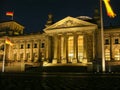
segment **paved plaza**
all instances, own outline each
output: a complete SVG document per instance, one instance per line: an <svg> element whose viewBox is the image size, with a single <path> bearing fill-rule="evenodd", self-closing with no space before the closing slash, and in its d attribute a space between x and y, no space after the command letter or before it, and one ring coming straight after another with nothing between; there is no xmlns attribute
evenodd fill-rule
<svg viewBox="0 0 120 90"><path fill-rule="evenodd" d="M0 90L109 90L120 90L120 74L114 74L110 73L106 74L94 73L1 73L0 86Z"/></svg>

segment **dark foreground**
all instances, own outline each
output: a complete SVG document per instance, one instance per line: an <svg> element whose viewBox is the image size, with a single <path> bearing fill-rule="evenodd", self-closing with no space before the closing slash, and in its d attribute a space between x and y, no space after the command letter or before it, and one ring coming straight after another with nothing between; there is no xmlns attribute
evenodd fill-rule
<svg viewBox="0 0 120 90"><path fill-rule="evenodd" d="M120 74L106 74L84 73L56 73L58 72L54 73L53 72L51 73L1 73L0 76L0 90L120 90Z"/></svg>

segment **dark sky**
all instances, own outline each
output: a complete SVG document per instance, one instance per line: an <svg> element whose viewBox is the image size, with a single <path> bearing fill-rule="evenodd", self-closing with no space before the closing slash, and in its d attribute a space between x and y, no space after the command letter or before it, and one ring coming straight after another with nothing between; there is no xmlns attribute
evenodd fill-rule
<svg viewBox="0 0 120 90"><path fill-rule="evenodd" d="M4 14L8 11L13 11L14 9L14 20L18 22L26 27L25 30L26 33L37 32L43 30L45 23L46 25L47 18L49 13L51 13L53 14L54 22L56 22L68 16L74 16L72 17L83 16L88 16L93 17L93 13L95 8L98 8L99 10L99 1L101 0L0 0L0 21L5 20L10 20L10 17L9 17ZM109 25L110 23L116 26L120 25L120 0L111 0L110 2L112 7L113 7L114 12L118 15L113 19L109 19L111 18L107 17L104 5L103 3L104 24L105 25Z"/></svg>

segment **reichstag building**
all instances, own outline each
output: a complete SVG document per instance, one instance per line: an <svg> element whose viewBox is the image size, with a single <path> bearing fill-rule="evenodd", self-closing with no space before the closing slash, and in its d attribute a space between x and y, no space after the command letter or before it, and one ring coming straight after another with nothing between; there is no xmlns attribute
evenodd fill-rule
<svg viewBox="0 0 120 90"><path fill-rule="evenodd" d="M43 65L41 66L68 65L79 65L88 66L93 65L94 62L100 62L102 58L101 39L100 20L98 16L91 18L87 16L83 16L75 17L68 16L64 18L57 22L53 23L53 17L51 13L50 15L49 13L47 22L44 29L43 28L43 32L40 33L24 34L24 26L23 26L17 22L13 21L9 21L3 22L0 23L0 63L1 68L2 68L2 64L4 53L5 55L5 67L6 71L8 71L14 69L18 69L24 67L25 64L36 66ZM119 64L120 58L120 27L106 27L108 28L104 28L104 48L106 64L112 65L116 65ZM13 44L12 46L7 44L4 50L5 40L6 37L10 39L10 40ZM24 69L20 69L21 71L23 70L24 72ZM12 67L16 67L17 68L12 68ZM20 64L22 63L23 65ZM5 53L4 52L5 49Z"/></svg>

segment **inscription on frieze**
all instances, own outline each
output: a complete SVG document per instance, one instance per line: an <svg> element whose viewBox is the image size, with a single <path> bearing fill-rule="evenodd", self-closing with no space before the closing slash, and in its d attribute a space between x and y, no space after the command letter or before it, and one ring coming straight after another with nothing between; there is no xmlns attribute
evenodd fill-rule
<svg viewBox="0 0 120 90"><path fill-rule="evenodd" d="M63 28L72 27L79 26L83 26L83 25L72 20L68 20L59 25L54 26L53 28Z"/></svg>

